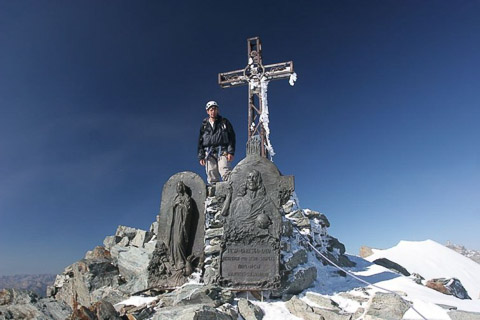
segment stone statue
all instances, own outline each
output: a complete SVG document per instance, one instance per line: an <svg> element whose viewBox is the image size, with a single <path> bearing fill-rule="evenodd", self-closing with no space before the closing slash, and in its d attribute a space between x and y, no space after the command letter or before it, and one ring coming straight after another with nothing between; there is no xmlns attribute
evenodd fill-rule
<svg viewBox="0 0 480 320"><path fill-rule="evenodd" d="M204 228L205 220L203 212L206 196L206 186L201 177L196 173L185 171L172 175L163 186L160 211L157 217L158 227L158 240L148 267L148 286L158 288L173 288L183 285L194 271L202 269L204 261ZM202 215L198 209L202 209Z"/></svg>
<svg viewBox="0 0 480 320"><path fill-rule="evenodd" d="M188 265L187 252L189 243L192 213L192 198L187 194L185 185L182 181L178 181L176 188L177 193L173 201L171 219L169 233L167 236L168 242L168 250L173 267L178 271L183 271L185 275L187 269L192 269Z"/></svg>

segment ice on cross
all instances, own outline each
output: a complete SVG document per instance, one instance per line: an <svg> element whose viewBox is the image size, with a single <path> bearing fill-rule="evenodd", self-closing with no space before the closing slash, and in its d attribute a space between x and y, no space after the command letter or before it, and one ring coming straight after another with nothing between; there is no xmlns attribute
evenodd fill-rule
<svg viewBox="0 0 480 320"><path fill-rule="evenodd" d="M234 87L244 85L248 85L249 96L248 103L248 141L258 136L261 141L261 156L272 158L274 151L269 136L270 132L269 125L269 116L267 96L268 85L271 80L289 79L289 82L292 87L297 77L294 71L292 61L263 65L261 49L261 43L259 37L256 37L247 39L248 58L247 66L243 69L218 74L218 82L222 88Z"/></svg>

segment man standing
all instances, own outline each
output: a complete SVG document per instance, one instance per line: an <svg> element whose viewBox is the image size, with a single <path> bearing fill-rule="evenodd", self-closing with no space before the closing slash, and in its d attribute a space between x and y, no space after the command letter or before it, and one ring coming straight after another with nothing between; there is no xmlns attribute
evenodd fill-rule
<svg viewBox="0 0 480 320"><path fill-rule="evenodd" d="M204 119L201 128L198 143L198 158L201 165L206 167L207 181L209 183L219 182L221 177L224 181L228 180L231 171L229 163L233 161L235 149L235 134L231 123L225 118L219 115L219 111L218 104L214 101L209 101L206 105L206 110L208 117Z"/></svg>

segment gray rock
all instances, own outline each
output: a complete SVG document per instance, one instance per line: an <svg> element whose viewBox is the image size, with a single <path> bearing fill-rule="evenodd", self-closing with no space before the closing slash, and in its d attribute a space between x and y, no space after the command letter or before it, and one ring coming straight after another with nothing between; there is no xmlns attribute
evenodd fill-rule
<svg viewBox="0 0 480 320"><path fill-rule="evenodd" d="M118 287L119 273L118 267L114 265L110 259L83 259L66 268L61 287L56 287L56 292L54 297L56 300L63 301L70 306L72 306L74 295L77 295L77 300L80 305L88 306L95 301L92 300L92 292L103 287Z"/></svg>
<svg viewBox="0 0 480 320"><path fill-rule="evenodd" d="M206 230L205 234L205 238L207 239L211 239L216 237L220 237L223 235L224 231L223 227L219 227L221 228L210 228Z"/></svg>
<svg viewBox="0 0 480 320"><path fill-rule="evenodd" d="M457 308L458 307L449 305L443 304L439 304L437 303L436 305L444 309L449 310L457 310Z"/></svg>
<svg viewBox="0 0 480 320"><path fill-rule="evenodd" d="M316 313L321 315L325 320L350 320L353 318L353 314L343 313L341 311L326 309L314 309Z"/></svg>
<svg viewBox="0 0 480 320"><path fill-rule="evenodd" d="M137 230L137 232L135 236L130 243L131 246L142 248L145 242L146 236L147 236L147 232L143 230Z"/></svg>
<svg viewBox="0 0 480 320"><path fill-rule="evenodd" d="M365 316L365 320L374 320L387 319L391 320L402 319L404 314L410 307L410 305L398 295L391 293L387 293L377 292L369 303L367 307L367 311Z"/></svg>
<svg viewBox="0 0 480 320"><path fill-rule="evenodd" d="M292 222L289 220L284 219L283 221L282 232L283 236L288 237L292 237L294 228Z"/></svg>
<svg viewBox="0 0 480 320"><path fill-rule="evenodd" d="M220 244L216 244L218 245L214 245L206 246L205 249L205 254L206 256L219 253L221 248L220 249Z"/></svg>
<svg viewBox="0 0 480 320"><path fill-rule="evenodd" d="M285 204L283 206L283 210L285 214L287 214L291 212L294 206L294 201L290 201L292 200L289 201Z"/></svg>
<svg viewBox="0 0 480 320"><path fill-rule="evenodd" d="M317 305L322 308L332 309L336 310L340 310L337 303L331 299L329 298L323 297L322 295L311 292L306 292L306 296L309 300Z"/></svg>
<svg viewBox="0 0 480 320"><path fill-rule="evenodd" d="M45 298L38 301L35 305L38 310L43 314L44 314L46 319L60 320L64 320L70 315L72 311L70 307L65 303L61 301L57 301L51 298Z"/></svg>
<svg viewBox="0 0 480 320"><path fill-rule="evenodd" d="M321 213L320 214L318 217L315 217L319 220L319 224L323 227L328 228L330 227L330 223L328 219L325 214Z"/></svg>
<svg viewBox="0 0 480 320"><path fill-rule="evenodd" d="M324 317L320 315L315 313L313 308L303 301L299 299L295 296L293 296L290 300L285 303L285 305L291 314L305 320L325 320L325 318Z"/></svg>
<svg viewBox="0 0 480 320"><path fill-rule="evenodd" d="M310 226L310 220L303 214L303 210L298 209L286 215L286 217L290 220L299 228L311 227Z"/></svg>
<svg viewBox="0 0 480 320"><path fill-rule="evenodd" d="M98 301L103 300L108 302L112 304L115 304L124 300L128 298L129 294L123 292L117 288L114 288L110 286L106 286L95 290L90 294L91 300L92 301Z"/></svg>
<svg viewBox="0 0 480 320"><path fill-rule="evenodd" d="M291 255L291 256L287 258L284 264L285 269L287 270L291 270L295 268L299 265L307 262L307 253L305 249L300 249L296 251Z"/></svg>
<svg viewBox="0 0 480 320"><path fill-rule="evenodd" d="M309 305L305 302L299 299L295 296L286 303L287 309L294 315L303 319L311 319L334 320L348 320L352 319L352 314L344 313L337 307L335 307L335 303L332 301L326 301L331 299L329 299L318 296L312 298L317 300L317 302L326 305L328 309L313 307ZM332 307L337 308L332 310ZM313 301L309 296L309 299Z"/></svg>
<svg viewBox="0 0 480 320"><path fill-rule="evenodd" d="M263 318L264 314L263 310L259 307L253 304L249 301L243 298L241 298L238 302L238 309L241 316L246 320L260 320Z"/></svg>
<svg viewBox="0 0 480 320"><path fill-rule="evenodd" d="M345 253L345 246L336 238L329 235L327 237L328 249L330 252L336 249L337 249L341 256L342 255Z"/></svg>
<svg viewBox="0 0 480 320"><path fill-rule="evenodd" d="M158 233L157 235L158 227L158 214L156 220L156 221L153 222L150 227L149 232L151 235L151 237L152 239L154 235L157 239L158 237Z"/></svg>
<svg viewBox="0 0 480 320"><path fill-rule="evenodd" d="M114 235L113 236L109 236L105 237L104 241L103 242L104 245L107 250L110 250L110 248L117 244L117 243L122 239Z"/></svg>
<svg viewBox="0 0 480 320"><path fill-rule="evenodd" d="M200 304L195 305L181 306L167 307L159 309L151 318L153 320L165 320L169 319L182 320L236 320L228 314L222 312L214 307Z"/></svg>
<svg viewBox="0 0 480 320"><path fill-rule="evenodd" d="M209 285L207 286L199 284L187 284L171 293L164 295L164 301L167 305L176 306L200 304L217 307L225 303L229 303L233 302L233 296L229 290L223 290L219 287ZM167 302L169 298L171 302Z"/></svg>
<svg viewBox="0 0 480 320"><path fill-rule="evenodd" d="M386 258L380 258L375 260L374 259L373 263L384 267L394 271L398 272L403 275L408 277L410 274L407 269L397 263L394 262Z"/></svg>
<svg viewBox="0 0 480 320"><path fill-rule="evenodd" d="M5 289L0 291L0 319L27 319L50 320L64 320L70 315L71 310L65 303L49 298L40 299L37 295L32 292L22 290L10 289Z"/></svg>
<svg viewBox="0 0 480 320"><path fill-rule="evenodd" d="M238 313L232 305L228 303L226 303L217 308L217 309L223 313L229 316L233 319L238 319Z"/></svg>
<svg viewBox="0 0 480 320"><path fill-rule="evenodd" d="M437 278L439 279L434 279L427 281L426 286L430 288L445 294L448 295L452 295L460 299L467 299L471 300L471 298L468 294L466 290L458 279L454 278L447 279L443 278Z"/></svg>
<svg viewBox="0 0 480 320"><path fill-rule="evenodd" d="M303 211L306 216L310 218L318 217L322 214L320 212L309 209L304 209Z"/></svg>
<svg viewBox="0 0 480 320"><path fill-rule="evenodd" d="M480 313L456 310L454 311L450 311L449 310L448 315L451 319L452 320L480 320Z"/></svg>
<svg viewBox="0 0 480 320"><path fill-rule="evenodd" d="M21 290L15 289L4 289L0 291L0 305L28 304L31 303L36 302L39 298L36 294L30 291Z"/></svg>
<svg viewBox="0 0 480 320"><path fill-rule="evenodd" d="M290 294L297 294L309 287L313 284L317 276L317 269L313 266L306 269L300 269L295 272L285 292L285 293Z"/></svg>
<svg viewBox="0 0 480 320"><path fill-rule="evenodd" d="M342 297L347 299L356 301L361 304L368 301L369 299L369 297L357 295L353 295L353 294L347 292L343 292L339 294Z"/></svg>
<svg viewBox="0 0 480 320"><path fill-rule="evenodd" d="M130 241L128 237L126 236L122 238L117 244L118 246L127 247L129 245Z"/></svg>
<svg viewBox="0 0 480 320"><path fill-rule="evenodd" d="M128 282L121 287L126 291L131 293L143 290L147 288L148 274L148 267L152 252L148 252L146 248L139 248L131 246L125 248L117 245L112 248L112 255L117 257L117 263L120 274Z"/></svg>
<svg viewBox="0 0 480 320"><path fill-rule="evenodd" d="M121 226L118 226L115 236L119 237L120 238L128 237L129 240L131 240L136 236L137 230L137 229L131 227L125 226L119 225Z"/></svg>
<svg viewBox="0 0 480 320"><path fill-rule="evenodd" d="M112 304L106 301L102 300L97 302L91 307L96 316L96 319L101 320L119 320L121 319L119 314L115 309Z"/></svg>

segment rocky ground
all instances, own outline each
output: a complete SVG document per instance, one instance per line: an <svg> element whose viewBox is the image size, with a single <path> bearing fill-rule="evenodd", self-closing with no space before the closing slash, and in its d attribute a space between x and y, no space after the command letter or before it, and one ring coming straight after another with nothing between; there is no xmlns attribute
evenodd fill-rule
<svg viewBox="0 0 480 320"><path fill-rule="evenodd" d="M345 255L345 247L326 231L330 225L326 216L316 211L300 209L290 202L284 207L284 225L281 256L282 274L282 290L234 291L205 281L205 270L215 273L215 265L211 263L193 273L186 284L178 288L162 289L149 286L149 266L155 251L157 235L157 221L147 231L119 225L114 235L105 237L104 246L99 246L88 252L83 259L67 267L47 290L48 298L42 298L31 292L8 289L0 291L0 319L38 319L103 320L124 319L133 320L154 319L207 320L214 319L223 320L254 319L273 320L284 319L291 320L306 319L310 320L385 319L420 319L411 306L425 306L425 302L419 303L417 297L432 295L440 302L446 295L452 299L471 299L458 279L433 279L429 281L388 259L377 259L371 263L359 257ZM430 319L480 319L480 313L461 311L451 303L428 303L429 308L420 310L428 314ZM376 283L390 281L404 284L388 292L377 289L348 276L344 271L351 272L364 279ZM218 216L218 206L214 198L207 201L207 216ZM218 228L209 228L206 246L214 247L214 238L219 236ZM214 260L218 252L213 250L206 250L207 259ZM345 271L339 270L328 262L326 258L341 266ZM411 292L402 288L415 288ZM472 305L465 302L467 309Z"/></svg>

